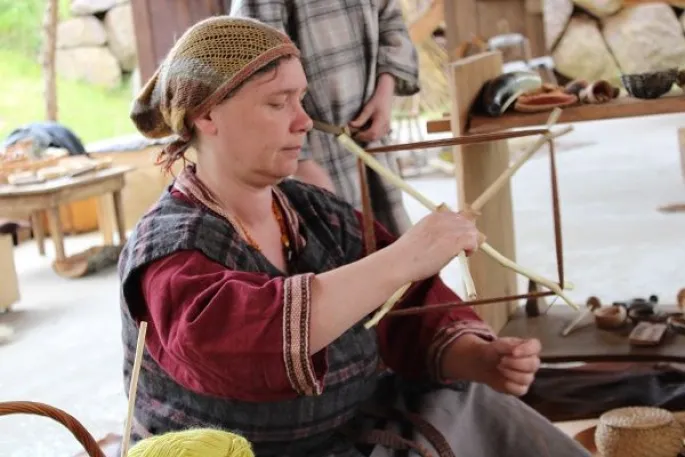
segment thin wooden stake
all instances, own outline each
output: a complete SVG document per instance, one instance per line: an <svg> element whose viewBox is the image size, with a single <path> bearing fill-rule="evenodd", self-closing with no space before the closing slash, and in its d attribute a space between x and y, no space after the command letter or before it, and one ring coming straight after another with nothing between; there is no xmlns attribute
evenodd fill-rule
<svg viewBox="0 0 685 457"><path fill-rule="evenodd" d="M128 411L121 448L121 457L126 457L128 453L130 442L130 437L132 429L132 425L139 374L141 369L143 353L145 345L145 338L147 327L147 322L141 322L137 342L135 358L130 381L129 392Z"/></svg>

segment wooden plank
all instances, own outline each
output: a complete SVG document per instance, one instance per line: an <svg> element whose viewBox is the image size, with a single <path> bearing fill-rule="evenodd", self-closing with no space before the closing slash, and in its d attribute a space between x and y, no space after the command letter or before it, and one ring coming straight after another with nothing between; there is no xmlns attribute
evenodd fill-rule
<svg viewBox="0 0 685 457"><path fill-rule="evenodd" d="M447 51L448 61L455 61L458 57L458 51L461 43L470 40L479 34L477 19L477 0L451 0L444 3L444 15L446 27Z"/></svg>
<svg viewBox="0 0 685 457"><path fill-rule="evenodd" d="M660 114L682 113L685 109L685 96L678 94L653 100L642 100L629 97L621 97L612 102L604 104L598 104L580 105L564 109L559 121L560 123L575 122L633 117ZM469 129L471 133L519 127L529 127L544 125L549 116L549 112L531 114L511 112L499 117L473 116L470 121Z"/></svg>
<svg viewBox="0 0 685 457"><path fill-rule="evenodd" d="M529 40L531 51L533 57L539 57L549 54L545 48L545 40L543 16L541 13L534 13L526 12L524 18L525 34Z"/></svg>
<svg viewBox="0 0 685 457"><path fill-rule="evenodd" d="M524 19L525 14L523 0L494 0L482 1L477 1L477 8L476 17L471 20L477 21L479 34L482 38L487 39L499 34L508 33L526 33ZM506 28L502 27L506 24Z"/></svg>
<svg viewBox="0 0 685 457"><path fill-rule="evenodd" d="M685 96L679 93L672 95L667 95L655 100L643 100L630 97L621 97L610 103L593 105L580 105L564 109L558 123L580 122L653 115L682 113L685 109ZM467 133L481 133L504 129L539 126L544 125L549 116L549 112L535 113L530 114L526 113L509 112L499 117L491 117L475 115L470 118ZM428 133L450 132L450 118L430 120L427 124Z"/></svg>
<svg viewBox="0 0 685 457"><path fill-rule="evenodd" d="M411 22L408 27L410 36L413 42L418 44L431 37L433 33L444 20L444 0L432 0L428 8L421 12L420 16Z"/></svg>
<svg viewBox="0 0 685 457"><path fill-rule="evenodd" d="M436 119L427 121L426 126L427 133L431 134L432 133L443 133L451 131L451 121L449 117L440 119Z"/></svg>
<svg viewBox="0 0 685 457"><path fill-rule="evenodd" d="M144 83L151 77L159 65L178 38L192 25L201 20L212 16L226 13L223 0L137 0L132 2L134 27L141 79ZM226 7L230 6L230 2L226 2Z"/></svg>
<svg viewBox="0 0 685 457"><path fill-rule="evenodd" d="M543 13L543 0L525 0L525 11L530 14L537 14L542 15Z"/></svg>
<svg viewBox="0 0 685 457"><path fill-rule="evenodd" d="M152 21L149 9L149 2L144 0L131 1L134 30L134 34L136 39L137 57L142 85L151 78L157 67L154 47Z"/></svg>
<svg viewBox="0 0 685 457"><path fill-rule="evenodd" d="M460 208L475 200L509 166L509 149L506 141L496 141L487 143L457 146L453 150ZM451 129L454 136L459 136L465 133L470 108L485 81L501 74L503 62L501 52L488 52L460 60L452 64L450 71L450 86L452 105ZM510 186L508 182L489 202L482 210L477 223L480 231L486 235L490 244L508 258L514 260L515 255L513 215ZM479 298L493 298L516 294L516 277L514 272L501 266L480 252L470 258L469 264ZM476 312L498 332L507 322L510 314L516 303L497 303L477 307Z"/></svg>

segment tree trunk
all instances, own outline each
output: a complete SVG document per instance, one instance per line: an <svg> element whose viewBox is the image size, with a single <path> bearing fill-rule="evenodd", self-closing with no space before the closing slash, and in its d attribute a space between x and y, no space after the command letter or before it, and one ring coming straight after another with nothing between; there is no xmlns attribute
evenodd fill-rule
<svg viewBox="0 0 685 457"><path fill-rule="evenodd" d="M58 112L57 105L56 71L55 66L58 17L59 9L58 0L46 0L46 4L43 25L43 41L42 60L44 84L45 115L47 120L56 121Z"/></svg>

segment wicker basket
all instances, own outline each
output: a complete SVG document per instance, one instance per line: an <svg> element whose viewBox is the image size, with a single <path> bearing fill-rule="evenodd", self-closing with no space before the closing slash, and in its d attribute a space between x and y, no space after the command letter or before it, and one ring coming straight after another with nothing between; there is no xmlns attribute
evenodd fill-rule
<svg viewBox="0 0 685 457"><path fill-rule="evenodd" d="M0 416L15 414L31 414L50 418L64 425L83 446L89 457L106 457L104 453L94 438L79 421L64 411L42 403L22 401L14 402L0 402Z"/></svg>
<svg viewBox="0 0 685 457"><path fill-rule="evenodd" d="M682 448L684 432L683 427L671 412L660 408L646 407L626 407L609 411L601 416L595 434L595 440L597 449L602 457L676 457Z"/></svg>

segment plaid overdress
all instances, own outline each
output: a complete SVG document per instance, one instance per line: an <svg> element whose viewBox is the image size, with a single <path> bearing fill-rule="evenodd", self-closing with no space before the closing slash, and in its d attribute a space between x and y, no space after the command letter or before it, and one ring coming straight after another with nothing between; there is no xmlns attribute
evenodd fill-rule
<svg viewBox="0 0 685 457"><path fill-rule="evenodd" d="M379 370L379 360L376 331L364 329L361 321L331 344L327 351L328 369L323 381L325 388L303 386L301 394L293 400L270 402L244 402L198 394L184 388L168 376L146 350L139 379L132 437L133 442L153 434L196 427L210 427L227 429L243 435L254 444L257 456L287 456L356 457L361 456L339 429L357 414L357 407L371 397L376 389ZM209 258L231 269L249 272L260 272L275 276L279 274L262 256L256 255L247 247L231 224L213 213L173 197L167 191L139 222L126 243L119 261L124 352L124 380L129 385L137 340L138 328L132 316L131 309L141 309L138 274L145 265L182 250L199 250ZM358 260L363 245L359 225L348 205L295 180L287 180L278 186L300 216L307 244L292 266L295 270L288 280L296 281L312 271L324 272ZM293 317L292 325L298 325L300 321ZM285 307L293 305L286 299Z"/></svg>
<svg viewBox="0 0 685 457"><path fill-rule="evenodd" d="M303 101L304 108L313 119L338 126L346 125L356 117L373 94L379 73L390 73L396 78L396 96L409 96L418 92L418 56L410 39L398 0L233 0L230 12L233 16L252 17L286 32L301 50L304 69L308 80L308 92ZM359 210L361 206L361 193L355 156L336 141L332 135L313 130L308 135L302 152L303 158L312 158L328 171L339 195ZM370 193L375 215L378 221L394 234L402 234L411 224L403 205L401 192L369 169ZM393 154L375 154L376 158L385 166L397 174L399 170ZM366 146L370 147L390 143L386 137Z"/></svg>

